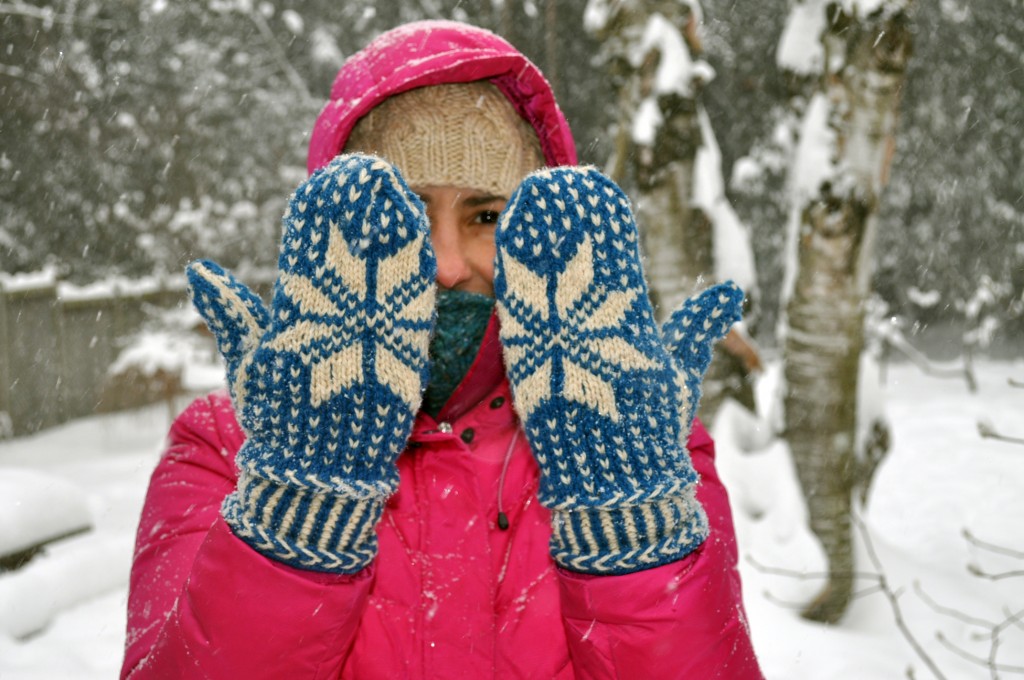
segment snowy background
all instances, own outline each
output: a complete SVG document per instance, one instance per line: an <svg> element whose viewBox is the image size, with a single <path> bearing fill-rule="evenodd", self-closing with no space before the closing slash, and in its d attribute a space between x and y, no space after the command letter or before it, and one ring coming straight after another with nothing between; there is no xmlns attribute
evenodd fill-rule
<svg viewBox="0 0 1024 680"><path fill-rule="evenodd" d="M1019 415L1024 407L1024 389L1011 387L1007 378L1024 379L1024 363L988 362L978 365L979 392L970 395L962 382L927 377L911 365L891 366L875 399L884 399L893 429L893 449L878 474L862 519L882 571L872 561L861 540L860 570L866 574L883 573L909 631L947 678L991 678L990 670L950 649L950 645L986 661L994 648L989 628L1024 610L1024 576L992 580L971 575L970 564L992 574L1024 569L1024 556L1004 555L966 541L963 531L991 544L1024 552L1024 446L979 437L978 420L1010 434L1024 435ZM40 434L0 444L0 548L28 532L91 519L92 531L53 545L23 569L0 575L0 679L115 678L122 654L128 577L134 534L149 475L157 461L169 418L165 405L130 412L79 420ZM839 626L824 626L800 620L796 609L815 594L824 565L817 543L804 526L802 502L785 445L769 436L767 427L737 407L726 406L714 425L720 469L731 494L736 515L747 607L754 640L766 677L779 680L885 678L933 677L898 627L888 598L876 589L877 579L863 578L858 598ZM1002 667L1024 667L1024 628L1018 620L999 632L996 659ZM757 387L767 404L779 371L773 363ZM938 612L936 605L958 611L959 617ZM804 573L802 578L772 571Z"/></svg>
<svg viewBox="0 0 1024 680"><path fill-rule="evenodd" d="M978 423L1024 439L1024 390L1007 382L1024 378L1020 342L1024 328L1024 200L1020 182L1024 143L1024 19L1019 0L939 0L913 4L914 45L901 106L891 178L879 205L871 316L896 320L912 346L949 361L967 351L1005 359L978 364L979 391L970 394L962 381L931 378L909 365L891 367L881 388L863 391L864 414L883 413L892 424L892 448L857 516L859 595L839 625L828 627L802 621L797 612L819 591L825 562L809 530L787 446L772 435L781 365L776 356L758 383L759 417L727 405L711 425L736 514L748 611L758 652L768 678L990 678L1024 676L1024 445L981 438ZM343 59L381 30L417 18L451 18L496 28L544 69L570 119L583 161L604 165L610 156L616 98L600 65L603 43L584 27L606 0L347 0L213 0L206 2L55 0L41 3L0 3L5 48L0 63L0 287L12 294L43 276L59 299L81 308L116 276L164 278L198 255L250 273L273 265L284 198L304 176L306 134ZM792 3L790 12L757 0L703 0L699 24L704 53L656 19L640 35L639 55L655 46L667 56L658 72L657 92L703 79L697 176L691 198L715 223L715 274L737 276L758 301L748 329L771 356L782 344L775 334L787 264L786 227L794 194L815 190L829 164L822 137L825 110L800 79L823 66L821 0ZM135 524L171 416L164 404L115 415L92 416L0 444L0 555L90 525L92 530L52 545L21 570L0 574L0 678L111 678L117 673L123 645L126 591ZM74 357L109 354L145 374L184 367L186 385L197 391L220 379L185 322L165 318L155 334L136 336L131 354L110 322L125 311L79 313L87 329L58 319L41 303L50 326L33 326L12 306L26 345L0 365L7 408L16 403L36 417L30 428L52 425L42 411L75 400L93 409L99 402L55 360L39 360L41 348ZM636 142L652 138L661 116L647 97L629 126ZM842 7L878 8L881 0L842 0ZM0 437L20 426L0 409ZM793 105L806 106L805 127L797 128ZM137 286L113 285L114 298Z"/></svg>

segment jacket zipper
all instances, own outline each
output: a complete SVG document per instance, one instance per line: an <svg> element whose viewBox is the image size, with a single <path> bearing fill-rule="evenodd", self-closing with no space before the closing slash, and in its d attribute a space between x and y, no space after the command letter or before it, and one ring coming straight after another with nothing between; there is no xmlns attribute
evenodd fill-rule
<svg viewBox="0 0 1024 680"><path fill-rule="evenodd" d="M508 530L510 526L509 520L503 509L503 501L502 501L504 485L507 471L512 457L515 445L517 442L520 430L517 423L505 457L499 479L499 484L497 502L498 511L497 520L498 527L503 531Z"/></svg>

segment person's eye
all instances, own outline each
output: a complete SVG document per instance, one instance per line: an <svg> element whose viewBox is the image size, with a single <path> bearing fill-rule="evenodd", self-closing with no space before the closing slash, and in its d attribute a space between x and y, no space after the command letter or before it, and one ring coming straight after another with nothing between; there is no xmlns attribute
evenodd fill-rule
<svg viewBox="0 0 1024 680"><path fill-rule="evenodd" d="M486 210L479 212L476 216L476 222L483 224L495 224L498 220L499 212L492 210Z"/></svg>

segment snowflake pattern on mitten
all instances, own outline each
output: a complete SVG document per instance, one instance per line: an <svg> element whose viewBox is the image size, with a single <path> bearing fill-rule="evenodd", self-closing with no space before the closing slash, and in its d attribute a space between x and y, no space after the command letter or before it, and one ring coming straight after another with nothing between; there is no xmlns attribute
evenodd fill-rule
<svg viewBox="0 0 1024 680"><path fill-rule="evenodd" d="M241 472L237 490L226 499L222 513L236 534L262 553L301 568L347 573L359 570L376 555L375 528L386 499L399 482L395 460L406 445L428 376L428 349L434 314L436 268L424 207L392 166L374 156L343 155L311 176L293 195L284 218L284 231L272 306L268 312L256 296L213 262L192 263L187 271L193 302L210 327L227 362L229 383L240 422L249 437L236 458Z"/></svg>
<svg viewBox="0 0 1024 680"><path fill-rule="evenodd" d="M735 317L732 297L720 304L722 287L687 302L689 306L670 332L677 342L669 353L657 328L642 271L636 228L628 200L616 185L593 168L555 168L531 174L514 193L498 223L495 288L505 360L516 406L541 472L540 502L552 510L552 556L562 567L589 573L623 573L665 564L694 550L707 536L707 519L695 496L696 475L684 446L699 378L706 366L694 362L715 339L728 330L726 321ZM704 333L688 333L694 322L702 327L705 317L716 320Z"/></svg>

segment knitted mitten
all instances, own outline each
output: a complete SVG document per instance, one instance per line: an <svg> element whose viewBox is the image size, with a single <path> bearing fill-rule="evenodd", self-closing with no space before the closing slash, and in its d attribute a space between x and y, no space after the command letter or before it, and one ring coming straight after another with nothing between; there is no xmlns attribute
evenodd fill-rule
<svg viewBox="0 0 1024 680"><path fill-rule="evenodd" d="M284 218L284 232L271 310L267 311L257 297L216 264L196 261L187 269L191 298L213 333L228 367L228 380L236 412L248 438L236 457L240 473L237 490L228 496L221 511L234 532L262 554L300 568L343 573L357 572L372 560L377 550L375 528L385 501L399 482L395 462L410 434L428 372L428 347L434 312L436 262L429 244L425 209L391 165L372 156L342 156L311 176L294 194Z"/></svg>
<svg viewBox="0 0 1024 680"><path fill-rule="evenodd" d="M696 475L685 447L700 382L711 354L711 346L738 318L742 294L734 284L718 285L684 304L666 326L667 348L657 328L642 273L636 228L627 199L613 182L592 168L559 168L532 173L514 193L498 225L495 287L505 359L516 406L541 471L540 502L552 510L551 552L557 563L571 570L598 574L632 572L677 560L699 546L708 533L707 517L695 497Z"/></svg>

